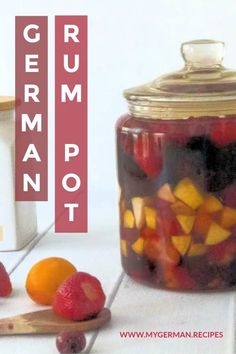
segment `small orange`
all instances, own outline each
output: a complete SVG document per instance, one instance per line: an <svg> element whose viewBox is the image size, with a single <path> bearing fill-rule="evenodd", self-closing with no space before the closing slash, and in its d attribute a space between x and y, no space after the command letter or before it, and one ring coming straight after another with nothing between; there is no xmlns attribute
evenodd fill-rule
<svg viewBox="0 0 236 354"><path fill-rule="evenodd" d="M46 305L51 305L53 301L56 291L63 281L77 271L73 264L65 259L57 257L51 257L42 260L36 263L31 269L28 274L26 281L26 290L28 294L32 300L39 304Z"/></svg>

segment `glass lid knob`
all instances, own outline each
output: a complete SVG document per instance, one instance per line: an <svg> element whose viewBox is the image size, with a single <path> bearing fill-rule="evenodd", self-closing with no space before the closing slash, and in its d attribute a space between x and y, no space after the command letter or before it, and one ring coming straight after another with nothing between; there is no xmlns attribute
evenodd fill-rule
<svg viewBox="0 0 236 354"><path fill-rule="evenodd" d="M187 68L192 69L207 69L221 67L224 56L224 52L225 46L224 42L220 41L209 40L203 39L205 40L196 40L188 42L183 43L181 47L181 52L185 62Z"/></svg>

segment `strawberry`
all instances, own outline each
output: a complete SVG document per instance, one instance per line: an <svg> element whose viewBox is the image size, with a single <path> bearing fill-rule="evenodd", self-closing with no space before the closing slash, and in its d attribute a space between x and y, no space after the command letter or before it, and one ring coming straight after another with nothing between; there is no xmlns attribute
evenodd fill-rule
<svg viewBox="0 0 236 354"><path fill-rule="evenodd" d="M76 272L70 277L65 280L61 285L56 292L53 304L53 309L56 314L62 317L77 321L78 320L85 320L91 318L95 316L101 311L104 306L105 300L106 298L102 288L101 284L97 278L87 273L81 272Z"/></svg>
<svg viewBox="0 0 236 354"><path fill-rule="evenodd" d="M150 261L155 262L159 260L162 245L161 241L160 236L154 232L155 231L149 229L145 229L144 236L144 253L145 255Z"/></svg>
<svg viewBox="0 0 236 354"><path fill-rule="evenodd" d="M146 132L141 133L143 134L138 135L134 142L134 157L140 168L145 172L147 176L151 177L155 177L160 171L162 167L162 149L161 138L157 135L151 135Z"/></svg>
<svg viewBox="0 0 236 354"><path fill-rule="evenodd" d="M8 273L7 273L5 268L3 264L0 261L0 295L1 297L5 297L10 295L12 291L12 287L10 279Z"/></svg>
<svg viewBox="0 0 236 354"><path fill-rule="evenodd" d="M160 234L164 237L168 237L168 236L181 234L182 232L181 226L180 226L172 209L170 203L160 199L157 199L156 206L158 215L160 216L160 221L158 225L158 230Z"/></svg>
<svg viewBox="0 0 236 354"><path fill-rule="evenodd" d="M166 239L163 237L161 237L153 231L152 230L148 231L148 229L146 229L144 235L144 253L145 255L150 261L155 262L160 262L163 266L167 265L171 265L174 266L178 264L180 260L180 256L176 249L173 246L170 241Z"/></svg>
<svg viewBox="0 0 236 354"><path fill-rule="evenodd" d="M228 120L222 119L213 124L211 133L211 137L214 143L218 144L219 145L223 145L231 143L236 141L236 128L235 121L231 120L232 121Z"/></svg>
<svg viewBox="0 0 236 354"><path fill-rule="evenodd" d="M196 287L196 283L185 269L181 267L172 266L168 265L168 266L164 267L164 271L163 274L164 280L166 287L174 290L178 290L182 289L187 290L191 290L195 288Z"/></svg>

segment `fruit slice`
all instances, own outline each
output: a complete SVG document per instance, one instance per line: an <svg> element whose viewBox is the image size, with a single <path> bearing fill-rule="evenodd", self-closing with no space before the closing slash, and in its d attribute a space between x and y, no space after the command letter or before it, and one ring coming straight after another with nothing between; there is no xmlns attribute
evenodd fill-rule
<svg viewBox="0 0 236 354"><path fill-rule="evenodd" d="M141 256L143 254L144 246L144 239L141 237L139 238L133 243L131 247L132 247L133 251L137 254Z"/></svg>
<svg viewBox="0 0 236 354"><path fill-rule="evenodd" d="M127 209L124 214L124 227L129 228L134 228L135 222L134 216L132 211L129 209Z"/></svg>
<svg viewBox="0 0 236 354"><path fill-rule="evenodd" d="M134 214L135 222L137 228L141 228L143 225L145 220L144 213L144 209L143 211L144 205L144 199L140 197L135 197L131 199L132 203L133 209Z"/></svg>
<svg viewBox="0 0 236 354"><path fill-rule="evenodd" d="M176 199L173 193L169 184L167 183L166 183L158 190L157 195L159 198L171 203L177 202L176 201Z"/></svg>
<svg viewBox="0 0 236 354"><path fill-rule="evenodd" d="M205 242L208 245L215 245L227 239L231 234L231 232L223 228L219 225L217 223L213 222L210 226L210 227L207 234Z"/></svg>
<svg viewBox="0 0 236 354"><path fill-rule="evenodd" d="M205 237L208 232L209 229L211 224L212 224L212 216L210 215L211 214L198 212L197 216L196 217L193 229L193 233L195 233L198 235L203 236Z"/></svg>
<svg viewBox="0 0 236 354"><path fill-rule="evenodd" d="M120 242L120 246L122 255L125 257L129 256L128 255L127 244L126 240L121 239Z"/></svg>
<svg viewBox="0 0 236 354"><path fill-rule="evenodd" d="M193 209L196 210L204 201L204 200L201 194L197 188L189 178L183 178L177 185L174 191L174 195L179 199L189 206Z"/></svg>
<svg viewBox="0 0 236 354"><path fill-rule="evenodd" d="M205 244L199 243L194 243L196 244L191 244L191 245L188 251L188 256L192 257L196 256L200 256L205 254L207 249L207 246Z"/></svg>
<svg viewBox="0 0 236 354"><path fill-rule="evenodd" d="M234 225L236 224L236 209L231 208L227 207L224 207L221 214L220 223L224 228L229 228Z"/></svg>
<svg viewBox="0 0 236 354"><path fill-rule="evenodd" d="M223 206L221 202L213 195L208 195L204 201L204 202L201 206L201 212L209 213L213 213L219 211L223 209Z"/></svg>
<svg viewBox="0 0 236 354"><path fill-rule="evenodd" d="M177 250L181 255L183 255L188 251L191 241L191 236L189 235L179 235L177 236L172 236L171 239L172 243Z"/></svg>
<svg viewBox="0 0 236 354"><path fill-rule="evenodd" d="M157 221L157 212L154 208L148 207L144 207L144 211L146 222L147 227L151 229L156 229Z"/></svg>
<svg viewBox="0 0 236 354"><path fill-rule="evenodd" d="M195 215L195 211L184 203L180 201L176 201L175 203L171 205L171 208L175 214L190 215Z"/></svg>
<svg viewBox="0 0 236 354"><path fill-rule="evenodd" d="M148 176L153 177L157 175L160 171L162 166L162 157L160 149L155 141L155 137L150 134L146 132L144 132L139 135L134 143L134 157L136 161L141 168Z"/></svg>
<svg viewBox="0 0 236 354"><path fill-rule="evenodd" d="M10 279L8 274L3 264L0 261L0 297L5 297L10 295L12 291L12 287Z"/></svg>
<svg viewBox="0 0 236 354"><path fill-rule="evenodd" d="M176 217L182 228L185 233L188 234L190 233L193 227L194 222L196 217L195 216L187 215L177 215Z"/></svg>

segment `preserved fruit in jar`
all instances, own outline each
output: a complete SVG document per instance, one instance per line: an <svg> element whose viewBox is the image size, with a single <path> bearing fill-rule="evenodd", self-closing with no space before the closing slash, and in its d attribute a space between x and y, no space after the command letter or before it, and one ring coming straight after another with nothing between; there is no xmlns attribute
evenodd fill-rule
<svg viewBox="0 0 236 354"><path fill-rule="evenodd" d="M236 73L222 67L224 43L208 40L201 40L182 44L182 51L185 61L185 69L163 76L149 84L125 91L125 96L129 104L129 113L121 117L117 123L117 142L118 180L121 192L119 200L121 249L122 264L127 274L139 281L153 286L177 290L209 290L234 288L236 284Z"/></svg>

